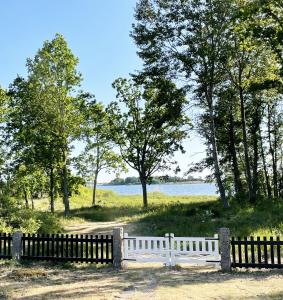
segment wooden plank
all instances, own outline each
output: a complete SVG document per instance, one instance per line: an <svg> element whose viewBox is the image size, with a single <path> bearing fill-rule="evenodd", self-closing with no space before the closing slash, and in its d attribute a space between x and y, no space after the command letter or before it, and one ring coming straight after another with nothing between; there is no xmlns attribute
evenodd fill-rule
<svg viewBox="0 0 283 300"><path fill-rule="evenodd" d="M268 255L267 248L267 244L268 243L264 243L264 260L265 264L268 264ZM265 237L263 238L264 242L268 241L267 240L267 238Z"/></svg>
<svg viewBox="0 0 283 300"><path fill-rule="evenodd" d="M95 255L96 262L98 262L99 256L98 255L99 251L98 250L99 246L98 245L98 235L95 235L95 243L96 253L96 257Z"/></svg>
<svg viewBox="0 0 283 300"><path fill-rule="evenodd" d="M281 252L280 249L281 251L280 247L281 249L280 241L280 237L277 237L277 244L278 242L277 247L277 263L280 264L281 264Z"/></svg>
<svg viewBox="0 0 283 300"><path fill-rule="evenodd" d="M35 254L35 245L36 239L35 238L35 234L32 234L32 255L34 258Z"/></svg>
<svg viewBox="0 0 283 300"><path fill-rule="evenodd" d="M8 256L11 256L12 255L11 250L11 235L9 232L8 237L8 242L7 240L8 244Z"/></svg>
<svg viewBox="0 0 283 300"><path fill-rule="evenodd" d="M274 245L272 245L274 244L270 245L270 250L271 260L271 264L274 264ZM273 237L270 237L270 241L274 242L273 241Z"/></svg>
<svg viewBox="0 0 283 300"><path fill-rule="evenodd" d="M71 234L70 247L70 255L73 259L74 255L73 242L74 242L73 238L73 234Z"/></svg>
<svg viewBox="0 0 283 300"><path fill-rule="evenodd" d="M48 233L46 236L46 255L49 256L50 256L50 236Z"/></svg>
<svg viewBox="0 0 283 300"><path fill-rule="evenodd" d="M111 263L113 260L113 256L114 258L113 251L113 237L111 234Z"/></svg>
<svg viewBox="0 0 283 300"><path fill-rule="evenodd" d="M6 241L7 239L6 238L7 236L5 232L4 235L4 255L7 256L7 245Z"/></svg>
<svg viewBox="0 0 283 300"><path fill-rule="evenodd" d="M257 237L257 249L258 263L261 264L261 248L260 237Z"/></svg>
<svg viewBox="0 0 283 300"><path fill-rule="evenodd" d="M89 245L88 240L88 235L86 235L86 243L85 241L86 250L85 255L88 260L89 248L88 250Z"/></svg>
<svg viewBox="0 0 283 300"><path fill-rule="evenodd" d="M100 243L101 257L101 261L103 261L103 260L104 254L103 256L104 252L103 250L104 250L103 235L101 235Z"/></svg>
<svg viewBox="0 0 283 300"><path fill-rule="evenodd" d="M250 237L250 241L254 243L251 243L251 261L253 265L255 262L255 256L254 241L254 237Z"/></svg>
<svg viewBox="0 0 283 300"><path fill-rule="evenodd" d="M2 251L3 237L1 232L0 237L0 257L2 257L3 253L2 254L3 249Z"/></svg>
<svg viewBox="0 0 283 300"><path fill-rule="evenodd" d="M36 256L40 256L40 247L39 234L36 235L37 241L37 252Z"/></svg>
<svg viewBox="0 0 283 300"><path fill-rule="evenodd" d="M76 258L77 258L76 262L78 262L79 252L79 246L78 242L79 238L77 233L76 236L76 250L75 248L76 254Z"/></svg>
<svg viewBox="0 0 283 300"><path fill-rule="evenodd" d="M247 237L244 237L245 244L244 247L245 263L247 263L245 264L249 263L248 258L248 250Z"/></svg>
<svg viewBox="0 0 283 300"><path fill-rule="evenodd" d="M31 256L31 244L30 246L31 242L30 238L31 240L31 236L29 233L27 237L28 241L27 239L28 245L28 249L27 253L28 251L28 256Z"/></svg>
<svg viewBox="0 0 283 300"><path fill-rule="evenodd" d="M25 242L26 240L26 235L27 234L23 233L22 238L22 252L24 257L26 254Z"/></svg>
<svg viewBox="0 0 283 300"><path fill-rule="evenodd" d="M235 246L235 239L236 238L232 237L231 248L232 246L232 261L234 265L236 262Z"/></svg>
<svg viewBox="0 0 283 300"><path fill-rule="evenodd" d="M42 245L41 250L42 251L41 254L42 256L46 256L44 255L45 251L45 245L44 238L44 234L41 234L41 247Z"/></svg>
<svg viewBox="0 0 283 300"><path fill-rule="evenodd" d="M106 242L106 259L108 262L109 256L109 242ZM108 235L106 235L106 239L108 239Z"/></svg>
<svg viewBox="0 0 283 300"><path fill-rule="evenodd" d="M232 265L233 268L237 267L254 268L259 268L276 269L283 269L283 265L281 264L276 264L272 265L274 264L256 263L255 264L249 263L247 264L243 263L239 264L241 263L236 263Z"/></svg>
<svg viewBox="0 0 283 300"><path fill-rule="evenodd" d="M82 234L80 237L80 259L84 258L84 238Z"/></svg>
<svg viewBox="0 0 283 300"><path fill-rule="evenodd" d="M59 253L59 243L60 245L59 240L59 234L56 234L56 240L55 238L56 248L56 257L58 258L60 256Z"/></svg>
<svg viewBox="0 0 283 300"><path fill-rule="evenodd" d="M55 257L55 240L54 242L55 237L53 233L51 236L52 241L51 239L51 256L54 257Z"/></svg>
<svg viewBox="0 0 283 300"><path fill-rule="evenodd" d="M64 236L65 235L61 234L60 241L60 257L62 257L63 259L64 255Z"/></svg>
<svg viewBox="0 0 283 300"><path fill-rule="evenodd" d="M241 246L242 244L241 243L237 243L238 245L238 257L240 265L242 262L242 251ZM241 241L241 238L240 237L236 238L239 240L237 241Z"/></svg>
<svg viewBox="0 0 283 300"><path fill-rule="evenodd" d="M68 234L66 234L65 239L66 243L65 241L65 257L68 258L69 256L68 243L69 245L68 241L69 243L69 239L67 238L69 238Z"/></svg>
<svg viewBox="0 0 283 300"><path fill-rule="evenodd" d="M94 246L93 248L94 244L93 235L90 235L90 250L91 254L90 252L91 256L91 260L93 260L94 256L93 253L94 255L93 250L94 252Z"/></svg>

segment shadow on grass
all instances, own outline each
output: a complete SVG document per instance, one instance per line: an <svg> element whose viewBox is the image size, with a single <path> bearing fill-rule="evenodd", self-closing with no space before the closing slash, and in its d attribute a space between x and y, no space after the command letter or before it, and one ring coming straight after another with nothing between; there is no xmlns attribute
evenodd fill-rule
<svg viewBox="0 0 283 300"><path fill-rule="evenodd" d="M220 201L212 201L192 203L174 203L154 205L146 209L137 206L90 207L72 210L71 216L83 218L88 221L99 222L108 222L118 220L123 218L132 224L135 229L134 234L150 234L156 236L171 232L178 236L211 236L217 232L220 227L229 227L233 236L248 236L254 232L268 232L274 235L280 235L283 231L283 206L281 202L273 203L262 203L255 207L241 207L237 205L233 205L228 209L224 210Z"/></svg>

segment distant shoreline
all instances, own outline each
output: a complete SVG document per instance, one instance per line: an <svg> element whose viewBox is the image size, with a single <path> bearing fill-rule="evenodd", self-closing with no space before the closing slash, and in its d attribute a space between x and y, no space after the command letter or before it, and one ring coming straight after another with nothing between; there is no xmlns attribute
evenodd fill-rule
<svg viewBox="0 0 283 300"><path fill-rule="evenodd" d="M156 183L152 183L149 185L167 185L184 184L213 184L214 182L196 181L185 181L181 182L172 182ZM101 186L138 186L142 184L138 183L140 184L134 183L121 183L117 184L111 183L99 183L96 185Z"/></svg>

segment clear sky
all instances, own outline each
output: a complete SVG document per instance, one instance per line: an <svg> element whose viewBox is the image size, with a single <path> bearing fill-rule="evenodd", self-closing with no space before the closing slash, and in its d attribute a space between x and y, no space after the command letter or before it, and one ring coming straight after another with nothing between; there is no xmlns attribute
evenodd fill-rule
<svg viewBox="0 0 283 300"><path fill-rule="evenodd" d="M28 57L33 57L44 41L52 39L57 32L64 36L73 52L80 60L78 69L83 75L82 89L94 93L98 101L107 104L115 98L115 93L111 86L112 82L119 77L127 77L129 73L141 68L142 63L136 54L137 49L129 35L134 18L133 17L136 0L11 0L1 2L0 34L1 39L0 72L0 85L7 88L17 74L24 76L26 72L25 64ZM191 139L185 142L186 154L182 155L177 153L176 158L180 164L182 171L186 171L188 164L198 160L204 156L204 147L199 138L191 133ZM113 178L113 174L101 174L99 182L107 181ZM133 170L126 175L137 175Z"/></svg>

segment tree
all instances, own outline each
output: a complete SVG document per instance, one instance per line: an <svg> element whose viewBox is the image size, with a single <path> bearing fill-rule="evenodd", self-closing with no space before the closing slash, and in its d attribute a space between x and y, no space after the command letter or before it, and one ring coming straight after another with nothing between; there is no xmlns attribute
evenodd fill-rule
<svg viewBox="0 0 283 300"><path fill-rule="evenodd" d="M119 147L121 156L126 163L138 172L143 192L143 203L146 208L148 204L147 195L147 185L150 181L152 176L156 171L163 170L170 168L171 163L175 163L172 159L174 153L179 150L184 152L181 142L187 135L187 129L186 127L189 123L188 117L185 116L183 108L187 102L184 91L178 88L170 81L163 78L156 82L150 82L141 86L138 84L128 80L119 78L113 83L113 87L117 90L117 98L119 102L112 102L107 109L113 139Z"/></svg>
<svg viewBox="0 0 283 300"><path fill-rule="evenodd" d="M34 198L36 197L38 198L40 194L44 192L46 187L46 176L39 167L37 168L22 164L15 166L13 172L14 174L13 179L13 183L14 193L19 197L23 197L24 199L26 209L30 208L29 199L31 202L31 208L34 209Z"/></svg>
<svg viewBox="0 0 283 300"><path fill-rule="evenodd" d="M79 95L86 100L82 109L84 115L83 138L86 145L83 152L79 156L74 159L76 168L81 176L86 179L93 181L93 199L92 204L96 206L96 191L98 176L101 171L104 170L108 172L113 171L118 175L121 171L125 171L126 169L125 165L120 156L114 151L113 152L114 145L111 139L111 132L109 124L109 117L102 104L96 102L93 96L87 93Z"/></svg>
<svg viewBox="0 0 283 300"><path fill-rule="evenodd" d="M242 201L247 198L253 205L263 193L271 194L271 180L274 187L273 195L276 199L282 178L279 169L282 152L282 116L280 105L282 101L282 48L282 4L277 0L231 1L215 0L170 0L166 1L152 0L140 0L137 5L132 35L139 49L138 55L144 60L143 70L135 77L140 81L145 77L156 78L163 74L186 88L189 94L194 97L200 115L197 122L199 133L206 139L207 153L206 159L195 165L195 171L207 167L213 167L213 171L224 207L228 207L227 192ZM273 96L265 96L272 89Z"/></svg>
<svg viewBox="0 0 283 300"><path fill-rule="evenodd" d="M0 86L0 194L4 194L4 190L6 190L6 184L7 178L9 175L8 167L10 159L7 149L6 144L5 135L6 129L7 117L9 98L7 91Z"/></svg>
<svg viewBox="0 0 283 300"><path fill-rule="evenodd" d="M223 58L222 53L223 35L229 23L230 13L232 7L230 2L219 0L212 0L206 1L196 0L192 1L186 0L171 0L167 1L147 0L140 0L137 5L135 14L136 22L133 26L133 31L132 35L139 49L138 55L144 60L144 69L142 73L151 76L156 76L160 73L174 78L188 87L194 82L194 86L190 92L194 94L198 102L198 106L202 108L207 116L207 122L209 133L205 135L208 139L208 152L213 157L214 174L223 204L227 207L228 203L222 177L222 173L219 161L218 147L216 138L215 123L215 114L216 90L218 85L223 79L223 70L220 63Z"/></svg>
<svg viewBox="0 0 283 300"><path fill-rule="evenodd" d="M76 70L78 60L72 53L62 35L56 34L55 38L50 41L46 41L43 46L37 53L33 59L27 59L28 75L27 81L19 77L15 80L10 92L13 98L11 107L12 111L10 126L19 147L24 144L26 149L37 162L43 164L45 168L49 170L50 182L51 210L54 211L54 185L55 172L61 172L63 192L63 198L66 216L70 209L69 203L68 170L70 147L71 142L77 138L80 134L82 119L82 115L80 109L82 105L82 98L74 96L75 88L80 84L81 76Z"/></svg>

